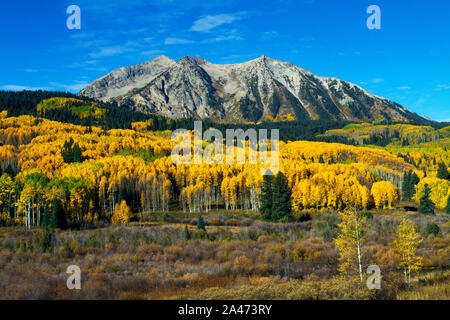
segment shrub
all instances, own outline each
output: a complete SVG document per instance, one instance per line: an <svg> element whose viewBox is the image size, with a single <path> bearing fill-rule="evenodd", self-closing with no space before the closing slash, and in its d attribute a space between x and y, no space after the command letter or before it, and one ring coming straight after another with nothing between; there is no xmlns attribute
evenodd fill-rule
<svg viewBox="0 0 450 320"><path fill-rule="evenodd" d="M230 226L238 226L240 225L240 221L237 219L232 218L232 219L227 220L225 223L225 225Z"/></svg>
<svg viewBox="0 0 450 320"><path fill-rule="evenodd" d="M434 223L427 224L426 231L428 235L432 234L436 236L440 234L440 229L438 225Z"/></svg>
<svg viewBox="0 0 450 320"><path fill-rule="evenodd" d="M221 221L220 218L212 218L208 220L208 224L210 225L217 226L221 225Z"/></svg>
<svg viewBox="0 0 450 320"><path fill-rule="evenodd" d="M239 256L234 260L233 271L236 271L234 272L244 274L248 274L251 272L252 268L252 263L250 259L249 259L245 256Z"/></svg>

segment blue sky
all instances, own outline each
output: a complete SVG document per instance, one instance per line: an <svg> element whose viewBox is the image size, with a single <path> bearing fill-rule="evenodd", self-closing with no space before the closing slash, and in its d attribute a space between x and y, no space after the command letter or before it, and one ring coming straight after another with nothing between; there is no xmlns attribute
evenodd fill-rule
<svg viewBox="0 0 450 320"><path fill-rule="evenodd" d="M450 120L450 2L441 0L353 0L261 0L257 1L231 0L212 1L208 0L130 0L126 1L106 0L32 0L3 1L0 10L0 35L3 43L0 52L0 89L38 89L78 91L92 81L118 67L144 62L162 54L177 60L186 55L193 56L198 55L214 63L233 63L246 61L264 55L296 64L320 76L333 76L359 85L373 93L393 100L418 113L436 120ZM66 26L66 8L73 3L81 8L81 30L68 30ZM381 30L369 30L366 26L367 15L366 10L369 5L378 5L381 9Z"/></svg>

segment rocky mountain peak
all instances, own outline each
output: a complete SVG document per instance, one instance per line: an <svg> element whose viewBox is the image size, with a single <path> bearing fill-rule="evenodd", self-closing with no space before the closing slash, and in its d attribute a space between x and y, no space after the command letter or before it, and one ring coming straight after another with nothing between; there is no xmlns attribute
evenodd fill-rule
<svg viewBox="0 0 450 320"><path fill-rule="evenodd" d="M105 101L115 101L121 106L142 112L155 113L174 118L190 117L232 121L259 121L269 117L276 120L289 118L304 119L326 119L360 121L387 120L404 121L421 119L418 115L392 101L373 95L356 85L335 78L319 77L308 71L290 63L263 56L244 63L220 65L208 62L202 58L185 56L176 62L165 56L161 56L142 64L120 68L97 80L80 92L80 94Z"/></svg>

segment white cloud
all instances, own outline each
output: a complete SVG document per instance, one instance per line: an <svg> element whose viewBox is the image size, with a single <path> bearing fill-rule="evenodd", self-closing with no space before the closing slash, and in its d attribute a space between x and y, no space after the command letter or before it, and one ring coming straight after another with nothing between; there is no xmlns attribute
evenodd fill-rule
<svg viewBox="0 0 450 320"><path fill-rule="evenodd" d="M63 89L67 91L76 92L78 92L85 88L85 87L89 85L89 83L84 80L82 81L75 81L75 83L73 84L63 84L54 82L50 82L50 84L54 87L59 89Z"/></svg>
<svg viewBox="0 0 450 320"><path fill-rule="evenodd" d="M230 24L236 21L240 20L245 16L245 12L238 12L240 13L228 14L209 15L196 20L190 30L200 32L208 32L212 29L225 24Z"/></svg>
<svg viewBox="0 0 450 320"><path fill-rule="evenodd" d="M417 106L422 106L426 101L426 99L422 97L418 99L415 104Z"/></svg>
<svg viewBox="0 0 450 320"><path fill-rule="evenodd" d="M450 89L450 85L440 84L441 85L437 85L435 89L434 87L434 90L439 91L443 90L447 90Z"/></svg>
<svg viewBox="0 0 450 320"><path fill-rule="evenodd" d="M164 44L167 45L185 44L189 44L194 42L191 40L182 39L178 38L166 38Z"/></svg>
<svg viewBox="0 0 450 320"><path fill-rule="evenodd" d="M30 73L34 73L38 72L38 70L29 68L28 68L24 70L25 72Z"/></svg>
<svg viewBox="0 0 450 320"><path fill-rule="evenodd" d="M245 40L241 37L236 35L222 35L212 38L203 40L202 43L212 43L224 41L233 40Z"/></svg>
<svg viewBox="0 0 450 320"><path fill-rule="evenodd" d="M384 82L384 79L382 78L376 78L374 79L370 82L377 84Z"/></svg>
<svg viewBox="0 0 450 320"><path fill-rule="evenodd" d="M399 90L409 90L412 88L408 86L402 86L397 88Z"/></svg>
<svg viewBox="0 0 450 320"><path fill-rule="evenodd" d="M1 91L2 90L13 91L18 91L29 90L33 91L40 90L51 90L54 88L50 87L35 87L18 85L14 85L8 84L10 85L6 85L0 86Z"/></svg>
<svg viewBox="0 0 450 320"><path fill-rule="evenodd" d="M161 54L165 52L162 50L149 50L147 51L141 52L141 55L146 56L150 56L158 54Z"/></svg>
<svg viewBox="0 0 450 320"><path fill-rule="evenodd" d="M128 42L128 43L124 45L112 46L100 48L100 50L99 51L90 53L90 57L94 58L109 57L125 53L131 52L137 50L133 48L132 47L136 44L132 42Z"/></svg>

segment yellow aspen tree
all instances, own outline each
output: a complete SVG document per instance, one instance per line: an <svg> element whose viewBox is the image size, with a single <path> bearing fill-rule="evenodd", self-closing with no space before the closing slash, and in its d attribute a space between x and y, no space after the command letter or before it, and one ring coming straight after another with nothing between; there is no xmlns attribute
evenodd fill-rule
<svg viewBox="0 0 450 320"><path fill-rule="evenodd" d="M340 255L339 259L340 263L338 270L340 274L340 278L344 279L356 266L361 280L363 282L362 261L362 248L366 232L369 227L367 223L366 218L360 215L352 209L345 209L344 211L339 213L341 219L341 223L337 225L340 229L340 235L334 241L339 251Z"/></svg>
<svg viewBox="0 0 450 320"><path fill-rule="evenodd" d="M410 286L411 280L411 273L416 272L422 267L423 261L422 257L416 255L416 250L417 248L423 240L420 235L416 232L414 224L409 220L403 217L397 229L394 240L392 243L392 246L395 254L398 261L398 268L403 269L405 280Z"/></svg>
<svg viewBox="0 0 450 320"><path fill-rule="evenodd" d="M116 207L113 215L111 221L114 224L124 224L128 223L131 219L132 217L132 213L125 200L121 200L123 201L118 205Z"/></svg>

